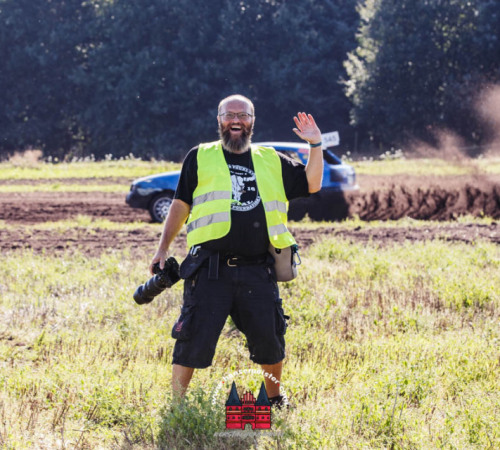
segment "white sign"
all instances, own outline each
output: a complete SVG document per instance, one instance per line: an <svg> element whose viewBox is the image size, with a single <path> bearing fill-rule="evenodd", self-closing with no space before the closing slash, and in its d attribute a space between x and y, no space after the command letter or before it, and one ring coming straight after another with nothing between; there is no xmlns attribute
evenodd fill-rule
<svg viewBox="0 0 500 450"><path fill-rule="evenodd" d="M322 147L325 148L329 147L338 146L340 142L339 135L338 131L332 131L334 132L330 132L322 134Z"/></svg>

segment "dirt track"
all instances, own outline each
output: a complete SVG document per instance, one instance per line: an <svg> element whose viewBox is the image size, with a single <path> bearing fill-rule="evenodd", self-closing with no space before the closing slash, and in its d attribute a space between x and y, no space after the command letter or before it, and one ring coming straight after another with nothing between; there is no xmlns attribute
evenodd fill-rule
<svg viewBox="0 0 500 450"><path fill-rule="evenodd" d="M382 220L397 219L407 216L415 219L453 221L427 227L374 227L347 230L334 224L313 231L305 229L298 223L291 226L297 239L303 248L324 235L338 235L353 241L398 242L440 238L448 240L472 242L482 238L500 244L500 237L496 222L491 225L461 224L453 220L464 214L479 216L484 215L500 219L500 176L483 177L467 176L443 177L373 177L359 177L360 192L347 194L344 205L336 203L336 211L343 207L348 216L358 215L362 220ZM10 225L21 224L26 225L75 218L78 214L120 222L151 222L147 211L132 209L124 203L124 194L98 193L14 193L0 195L0 219ZM65 232L19 227L7 227L0 231L0 246L2 250L28 248L38 251L62 251L73 248L79 248L90 254L97 254L106 249L128 247L151 252L155 248L161 228L141 227L131 230L116 231L112 230L77 228ZM309 215L328 215L332 210L325 209L323 200L320 207ZM114 182L127 186L131 180L111 179ZM184 254L184 248L178 246L178 254Z"/></svg>
<svg viewBox="0 0 500 450"><path fill-rule="evenodd" d="M351 215L355 214L364 220L386 220L407 217L423 220L452 220L462 215L468 214L474 216L488 216L496 219L500 218L500 176L494 176L474 175L476 176L416 177L401 176L393 177L365 177L359 184L363 187L357 195L349 196L349 210Z"/></svg>

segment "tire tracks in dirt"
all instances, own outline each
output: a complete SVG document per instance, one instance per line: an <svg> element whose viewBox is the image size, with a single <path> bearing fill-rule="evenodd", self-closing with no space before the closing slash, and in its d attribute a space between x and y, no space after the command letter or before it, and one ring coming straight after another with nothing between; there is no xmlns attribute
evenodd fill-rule
<svg viewBox="0 0 500 450"><path fill-rule="evenodd" d="M304 249L327 236L354 242L371 242L386 246L392 243L435 239L471 243L482 239L499 244L500 240L496 221L489 225L474 223L461 223L455 219L466 214L478 217L485 215L496 219L500 219L500 176L474 176L427 177L423 176L359 176L360 191L346 194L345 199L349 216L356 216L365 221L382 220L395 220L405 217L422 220L438 220L426 226L375 226L350 228L334 222L328 226L312 227L292 221L291 228L300 246ZM86 192L16 192L12 193L0 193L0 219L7 225L0 228L0 247L2 251L30 250L36 253L55 253L79 250L92 257L107 251L128 249L135 254L151 256L154 252L161 232L161 227L142 226L150 221L148 211L133 209L125 204L125 194ZM128 227L124 230L79 226L78 215L89 217L94 220L106 219L112 222L129 223L137 222L137 227ZM43 228L40 224L62 220L75 221L75 228ZM327 201L320 202L315 200L319 215L339 206ZM180 256L185 255L185 239L181 238L175 240L173 251Z"/></svg>

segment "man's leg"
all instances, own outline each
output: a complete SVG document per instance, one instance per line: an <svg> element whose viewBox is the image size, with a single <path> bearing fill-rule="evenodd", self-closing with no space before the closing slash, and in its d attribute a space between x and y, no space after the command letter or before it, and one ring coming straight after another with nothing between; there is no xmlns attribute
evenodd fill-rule
<svg viewBox="0 0 500 450"><path fill-rule="evenodd" d="M172 369L172 385L173 401L178 401L184 397L194 371L194 368L182 366L177 364L173 364Z"/></svg>
<svg viewBox="0 0 500 450"><path fill-rule="evenodd" d="M204 368L211 365L219 337L225 323L231 307L232 295L227 286L228 282L220 275L218 280L208 280L208 267L201 267L196 277L185 280L184 293L184 301L180 316L177 320L171 336L177 337L173 352L172 379L172 393L179 400L184 397L194 371L193 367ZM174 336L177 332L183 329L187 333L183 336Z"/></svg>
<svg viewBox="0 0 500 450"><path fill-rule="evenodd" d="M263 371L269 373L271 377L265 377L265 386L267 394L269 398L275 397L280 395L280 383L282 371L283 361L281 361L278 363L270 365L264 364L261 365ZM271 381L274 376L278 382Z"/></svg>

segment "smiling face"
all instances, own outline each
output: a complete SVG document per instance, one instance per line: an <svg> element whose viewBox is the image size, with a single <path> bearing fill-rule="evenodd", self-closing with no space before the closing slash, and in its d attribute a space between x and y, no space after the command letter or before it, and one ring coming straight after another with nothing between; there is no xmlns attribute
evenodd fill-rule
<svg viewBox="0 0 500 450"><path fill-rule="evenodd" d="M218 119L219 129L219 134L223 147L227 150L234 153L243 153L249 149L254 124L253 109L252 103L243 98L230 98L226 101L220 102ZM237 113L246 113L250 115L248 118L239 118ZM228 119L223 115L227 113L234 113L234 118Z"/></svg>

